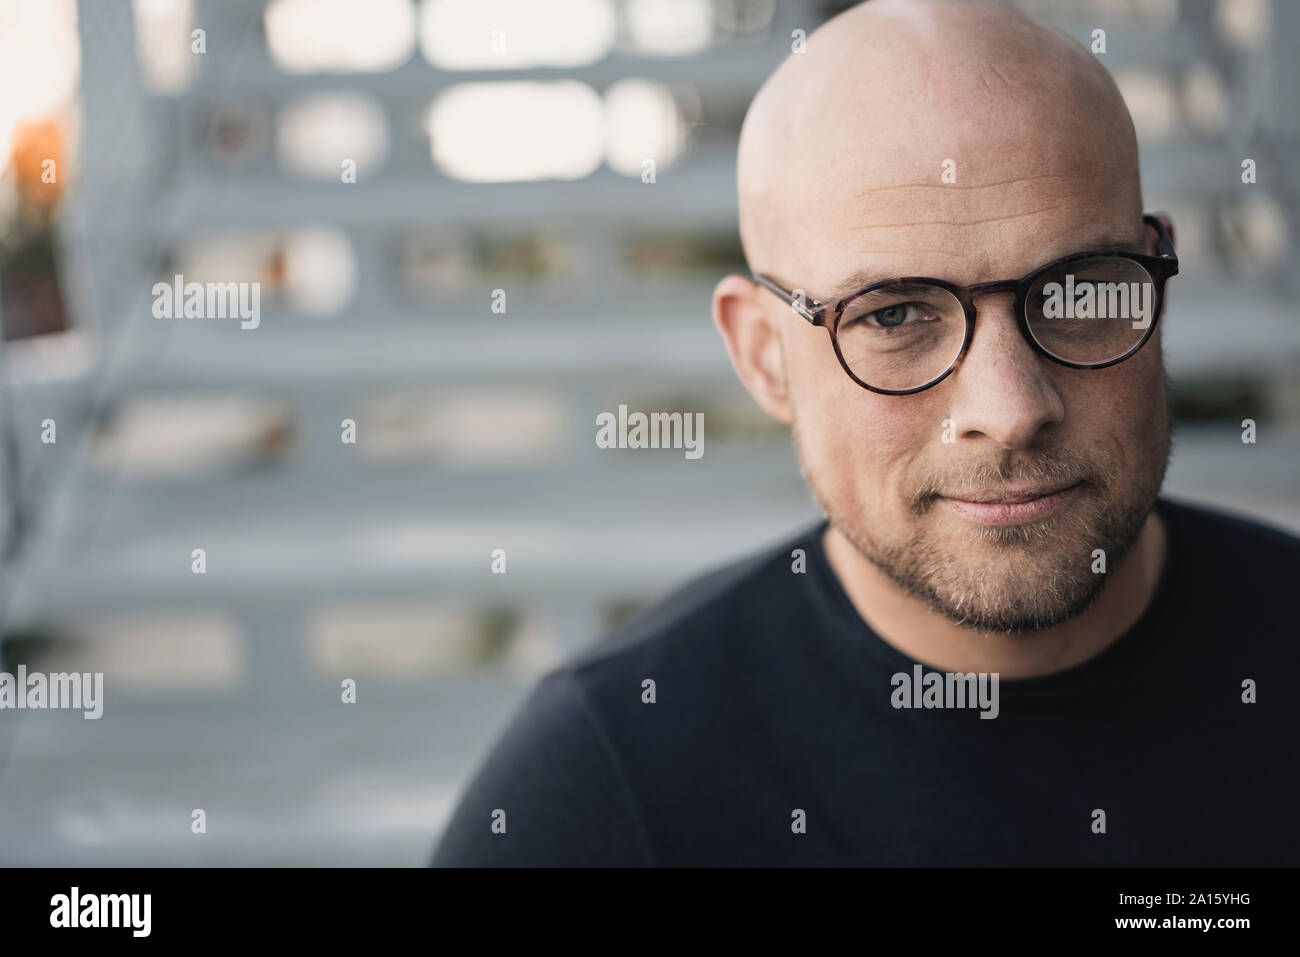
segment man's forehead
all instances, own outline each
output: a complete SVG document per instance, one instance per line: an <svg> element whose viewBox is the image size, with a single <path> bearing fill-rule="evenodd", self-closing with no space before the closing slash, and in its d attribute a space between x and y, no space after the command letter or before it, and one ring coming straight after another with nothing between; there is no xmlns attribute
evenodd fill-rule
<svg viewBox="0 0 1300 957"><path fill-rule="evenodd" d="M1110 244L1129 249L1141 242L1141 200L1136 167L1122 147L1100 162L1048 151L1017 153L1012 161L1003 152L964 152L950 159L937 152L932 161L907 158L891 169L876 161L827 163L821 175L805 180L791 176L768 200L760 221L775 244L768 243L763 271L798 269L801 282L834 282L866 264L898 274L927 275L967 283L1014 277L1016 268L1025 270L1090 245Z"/></svg>
<svg viewBox="0 0 1300 957"><path fill-rule="evenodd" d="M828 193L803 205L803 215L779 230L783 245L772 254L777 271L794 273L792 280L813 289L823 300L845 295L880 279L911 275L969 283L1015 278L1048 261L1079 251L1119 250L1140 251L1143 237L1136 177L1129 181L1108 176L1032 175L1023 180L995 178L994 182L957 191L944 184L850 188L837 197Z"/></svg>

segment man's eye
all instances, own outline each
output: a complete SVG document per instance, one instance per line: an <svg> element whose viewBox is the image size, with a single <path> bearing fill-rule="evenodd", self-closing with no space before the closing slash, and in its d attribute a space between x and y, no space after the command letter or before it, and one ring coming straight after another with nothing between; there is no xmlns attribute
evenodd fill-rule
<svg viewBox="0 0 1300 957"><path fill-rule="evenodd" d="M914 321L933 318L929 311L923 308L922 304L914 302L908 302L877 309L862 315L857 321L864 321L869 325L887 329L901 326L910 319Z"/></svg>
<svg viewBox="0 0 1300 957"><path fill-rule="evenodd" d="M878 310L872 313L871 317L876 324L886 328L900 325L906 320L908 312L908 304L903 304Z"/></svg>

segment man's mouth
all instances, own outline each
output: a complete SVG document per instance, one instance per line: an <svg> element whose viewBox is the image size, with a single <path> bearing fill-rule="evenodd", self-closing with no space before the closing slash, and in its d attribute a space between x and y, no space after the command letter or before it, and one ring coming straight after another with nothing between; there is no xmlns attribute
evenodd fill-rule
<svg viewBox="0 0 1300 957"><path fill-rule="evenodd" d="M1012 525L1044 518L1064 507L1082 483L1078 481L1067 484L990 488L943 494L937 498L960 517L980 525Z"/></svg>

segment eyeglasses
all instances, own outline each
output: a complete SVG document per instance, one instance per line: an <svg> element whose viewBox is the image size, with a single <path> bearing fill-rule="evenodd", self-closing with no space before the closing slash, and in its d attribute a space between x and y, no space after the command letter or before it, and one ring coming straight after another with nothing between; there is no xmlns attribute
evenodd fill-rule
<svg viewBox="0 0 1300 957"><path fill-rule="evenodd" d="M765 274L754 274L752 280L782 297L795 312L813 325L827 327L836 356L847 374L861 387L880 394L905 395L928 389L952 374L970 346L977 314L974 297L998 293L1014 293L1014 311L1022 334L1037 353L1058 364L1074 369L1099 369L1114 365L1135 354L1153 334L1162 310L1165 281L1178 273L1178 261L1167 229L1159 218L1144 214L1143 221L1157 232L1157 256L1120 252L1082 252L1049 262L1022 278L964 286L938 279L913 276L876 282L830 305L785 288Z"/></svg>

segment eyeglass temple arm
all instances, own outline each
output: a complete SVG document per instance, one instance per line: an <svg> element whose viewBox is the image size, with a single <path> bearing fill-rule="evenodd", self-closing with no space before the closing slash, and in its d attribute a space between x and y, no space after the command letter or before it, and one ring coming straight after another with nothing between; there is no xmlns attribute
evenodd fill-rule
<svg viewBox="0 0 1300 957"><path fill-rule="evenodd" d="M1143 221L1155 229L1157 236L1157 255L1161 258L1172 260L1175 275L1177 271L1177 259L1171 236L1163 220L1157 216L1150 214L1144 214Z"/></svg>
<svg viewBox="0 0 1300 957"><path fill-rule="evenodd" d="M820 325L826 308L818 299L807 300L803 294L785 288L763 273L752 274L752 281L770 290L786 301L796 313L814 325Z"/></svg>

